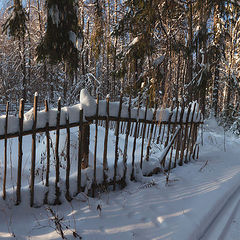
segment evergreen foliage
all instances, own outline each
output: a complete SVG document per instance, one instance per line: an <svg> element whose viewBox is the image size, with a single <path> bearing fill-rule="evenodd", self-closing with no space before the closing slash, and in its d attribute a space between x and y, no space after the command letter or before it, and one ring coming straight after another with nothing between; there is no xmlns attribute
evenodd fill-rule
<svg viewBox="0 0 240 240"><path fill-rule="evenodd" d="M3 25L3 33L7 33L10 36L21 39L24 38L27 28L26 23L28 18L25 10L22 6L20 0L15 0L13 6L8 9L12 12L11 13L10 15L7 19Z"/></svg>
<svg viewBox="0 0 240 240"><path fill-rule="evenodd" d="M11 38L4 34L0 37L0 91L2 100L23 97L25 92L26 98L32 99L32 94L36 91L54 102L61 96L65 102L71 103L78 100L79 89L86 88L95 96L100 93L102 98L110 93L111 98L118 99L120 91L126 94L140 95L143 100L148 96L150 106L154 106L156 101L165 106L172 106L183 99L187 101L197 100L206 117L211 113L229 123L228 130L236 120L237 115L232 113L240 99L240 5L238 1L232 0L197 0L193 1L171 0L38 0L26 0L23 7L20 0L15 0L13 7L6 11L2 10L0 17L0 31L15 37Z"/></svg>
<svg viewBox="0 0 240 240"><path fill-rule="evenodd" d="M47 28L44 37L41 42L37 48L38 60L48 59L51 64L56 64L63 61L67 64L67 70L71 75L75 72L78 66L78 48L81 44L83 37L82 32L78 24L77 10L78 12L77 3L75 0L46 0L47 18Z"/></svg>

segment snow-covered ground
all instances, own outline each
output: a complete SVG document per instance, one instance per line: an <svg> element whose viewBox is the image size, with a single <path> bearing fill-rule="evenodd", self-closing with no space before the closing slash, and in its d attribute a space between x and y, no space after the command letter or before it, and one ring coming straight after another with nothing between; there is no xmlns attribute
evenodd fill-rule
<svg viewBox="0 0 240 240"><path fill-rule="evenodd" d="M58 206L45 206L34 208L29 208L29 193L28 189L22 193L23 201L19 206L15 206L9 201L0 200L0 239L61 239L59 228L60 224L67 239L77 239L78 235L85 239L91 240L144 239L175 239L180 240L211 239L212 234L220 233L222 239L237 240L240 222L240 211L237 198L240 184L240 139L227 133L224 140L223 129L217 126L214 120L205 122L203 140L204 145L200 147L200 159L172 170L169 182L166 186L166 177L162 174L145 177L139 175L136 182L129 182L127 187L121 190L102 193L94 199L82 194L77 195L70 203L62 199L63 204ZM12 146L12 162L16 159L17 146L13 141ZM221 215L221 210L228 212L226 221L215 220ZM26 173L29 171L30 156L24 156ZM114 159L114 147L107 157L110 161ZM229 203L234 202L233 209L225 210ZM30 147L26 138L25 146L26 150ZM114 145L113 134L109 141ZM28 183L29 179L26 175L24 184ZM124 141L124 136L120 142L120 149ZM74 137L71 145L74 146ZM54 215L58 216L54 221Z"/></svg>

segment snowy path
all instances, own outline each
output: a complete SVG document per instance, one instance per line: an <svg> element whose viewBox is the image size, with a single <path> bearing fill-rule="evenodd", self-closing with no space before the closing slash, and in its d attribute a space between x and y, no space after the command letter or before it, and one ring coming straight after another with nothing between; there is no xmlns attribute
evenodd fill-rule
<svg viewBox="0 0 240 240"><path fill-rule="evenodd" d="M231 240L236 240L240 237L240 232L239 228L237 229L238 228L232 224L235 223L240 223L240 208L239 210L240 202L240 185L235 192L230 196L226 196L226 198L230 197L229 198L221 210L213 220L206 231L201 239L202 240L209 240L213 239L218 240L224 240L222 239L228 240L233 239ZM238 219L237 221L235 220ZM237 231L237 236L236 234Z"/></svg>
<svg viewBox="0 0 240 240"><path fill-rule="evenodd" d="M229 220L228 230L224 236L224 240L236 240L240 238L240 199L235 207L231 217Z"/></svg>
<svg viewBox="0 0 240 240"><path fill-rule="evenodd" d="M239 204L240 194L240 165L239 152L240 139L232 136L226 136L226 153L224 149L223 132L220 128L213 131L206 131L204 138L204 145L201 149L200 159L172 170L170 177L171 182L167 187L165 176L161 174L146 178L139 176L136 182L129 182L125 189L107 193L100 194L98 198L87 198L78 196L70 203L65 200L61 206L50 206L69 228L65 232L67 239L73 239L70 229L76 230L84 240L168 240L198 240L202 237L202 240L239 240L240 210ZM45 206L38 208L30 208L28 201L23 201L20 206L15 206L0 199L0 239L14 239L11 234L15 235L18 240L28 239L60 239L53 222ZM97 208L97 205L101 205L101 215Z"/></svg>

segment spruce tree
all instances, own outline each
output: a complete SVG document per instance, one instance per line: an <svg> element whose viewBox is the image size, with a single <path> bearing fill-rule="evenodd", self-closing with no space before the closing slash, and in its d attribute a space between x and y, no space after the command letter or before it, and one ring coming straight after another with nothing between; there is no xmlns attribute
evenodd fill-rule
<svg viewBox="0 0 240 240"><path fill-rule="evenodd" d="M45 34L37 49L38 60L42 60L47 59L50 64L55 64L59 63L63 61L65 64L67 73L72 76L77 69L78 65L78 51L81 47L83 38L82 32L78 23L78 5L76 0L46 0L47 18L47 26Z"/></svg>
<svg viewBox="0 0 240 240"><path fill-rule="evenodd" d="M143 65L146 59L150 62L148 70L150 70L151 61L155 46L154 32L158 18L158 7L159 1L157 0L148 1L140 0L133 1L131 0L127 0L124 4L127 11L119 22L115 29L114 34L121 37L125 36L128 40L130 38L131 42L128 44L126 52L118 56L121 57L123 67L130 64L129 74L131 79L129 79L132 84L129 89L133 90L135 94L138 92L142 81L144 81L143 74ZM151 79L152 75L147 78ZM144 75L148 75L146 71ZM125 71L124 69L121 70Z"/></svg>
<svg viewBox="0 0 240 240"><path fill-rule="evenodd" d="M22 94L21 98L26 99L26 72L25 45L25 36L27 29L26 23L28 19L27 13L26 12L22 5L22 4L21 0L14 0L14 2L13 6L8 9L12 12L11 13L9 17L8 17L6 21L3 25L3 33L5 33L14 38L14 40L18 40L18 47L19 57L21 65L22 75L22 79L20 79L21 85Z"/></svg>

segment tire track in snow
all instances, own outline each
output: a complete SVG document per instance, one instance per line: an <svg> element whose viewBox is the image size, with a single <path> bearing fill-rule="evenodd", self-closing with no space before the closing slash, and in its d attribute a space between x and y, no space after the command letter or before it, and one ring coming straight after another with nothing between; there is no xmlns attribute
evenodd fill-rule
<svg viewBox="0 0 240 240"><path fill-rule="evenodd" d="M240 202L240 185L229 198L225 204L223 206L216 216L212 221L200 239L201 240L226 240L228 239L224 239L229 231L230 226L238 209Z"/></svg>

